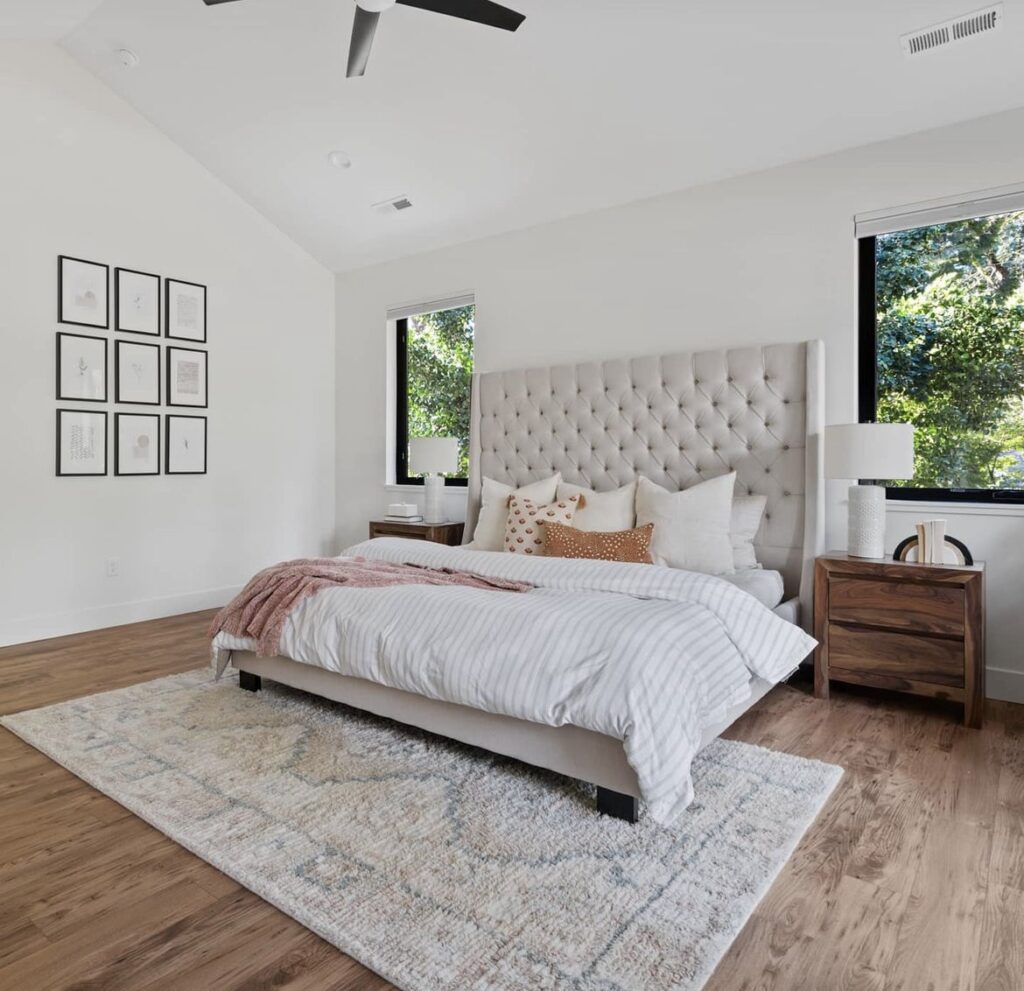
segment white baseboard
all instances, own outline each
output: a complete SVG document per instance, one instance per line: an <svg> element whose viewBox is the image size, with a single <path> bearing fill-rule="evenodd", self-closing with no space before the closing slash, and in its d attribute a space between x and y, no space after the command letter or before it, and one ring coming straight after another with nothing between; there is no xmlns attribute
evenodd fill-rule
<svg viewBox="0 0 1024 991"><path fill-rule="evenodd" d="M986 697L1016 703L1024 703L1024 672L998 668L986 667Z"/></svg>
<svg viewBox="0 0 1024 991"><path fill-rule="evenodd" d="M57 614L38 615L12 621L0 628L0 646L8 646L149 620L222 606L241 590L241 586L232 586L140 601L103 606Z"/></svg>

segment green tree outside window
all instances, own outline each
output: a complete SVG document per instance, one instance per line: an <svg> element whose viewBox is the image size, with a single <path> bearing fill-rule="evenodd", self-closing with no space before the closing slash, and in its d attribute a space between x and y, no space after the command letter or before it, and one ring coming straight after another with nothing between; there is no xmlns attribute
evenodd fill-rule
<svg viewBox="0 0 1024 991"><path fill-rule="evenodd" d="M943 224L879 236L876 240L876 307L877 421L915 424L915 478L890 485L930 488L1024 489L1024 216L1024 212Z"/></svg>
<svg viewBox="0 0 1024 991"><path fill-rule="evenodd" d="M459 470L452 477L467 477L474 334L475 307L471 305L410 317L407 324L407 374L408 434L409 438L438 436L455 437L459 440Z"/></svg>

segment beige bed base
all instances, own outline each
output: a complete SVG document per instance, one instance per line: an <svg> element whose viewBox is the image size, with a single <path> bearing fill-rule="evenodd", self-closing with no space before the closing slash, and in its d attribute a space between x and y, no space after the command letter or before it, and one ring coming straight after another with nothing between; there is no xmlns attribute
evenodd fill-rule
<svg viewBox="0 0 1024 991"><path fill-rule="evenodd" d="M244 675L264 678L446 737L590 783L616 794L636 798L640 795L636 774L627 762L621 740L572 725L554 727L420 696L282 657L259 657L250 651L232 651L231 665ZM768 692L773 685L758 678L751 679L749 697L731 708L720 722L707 728L701 740L701 750ZM259 686L248 680L250 689Z"/></svg>

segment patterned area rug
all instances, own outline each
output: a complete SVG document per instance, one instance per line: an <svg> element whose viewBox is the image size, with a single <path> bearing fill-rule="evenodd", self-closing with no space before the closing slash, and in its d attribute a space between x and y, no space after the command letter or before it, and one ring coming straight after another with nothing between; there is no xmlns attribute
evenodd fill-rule
<svg viewBox="0 0 1024 991"><path fill-rule="evenodd" d="M525 988L583 991L690 991L701 987L840 779L841 768L735 742L717 741L701 754L693 768L697 799L675 826L664 829L644 817L634 826L595 814L590 787L270 684L258 695L242 692L232 678L215 684L205 669L7 717L3 725L183 845L406 991L520 991Z"/></svg>

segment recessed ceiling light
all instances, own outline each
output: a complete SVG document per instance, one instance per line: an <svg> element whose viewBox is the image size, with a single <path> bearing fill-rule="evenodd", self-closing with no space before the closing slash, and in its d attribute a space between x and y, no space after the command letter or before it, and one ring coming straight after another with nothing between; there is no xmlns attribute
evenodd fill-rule
<svg viewBox="0 0 1024 991"><path fill-rule="evenodd" d="M352 164L351 160L347 154L339 150L334 150L329 153L327 157L328 164L333 167L344 170L350 168Z"/></svg>
<svg viewBox="0 0 1024 991"><path fill-rule="evenodd" d="M117 51L117 58L124 69L134 69L139 65L140 61L139 56L133 51L127 48L123 48Z"/></svg>

